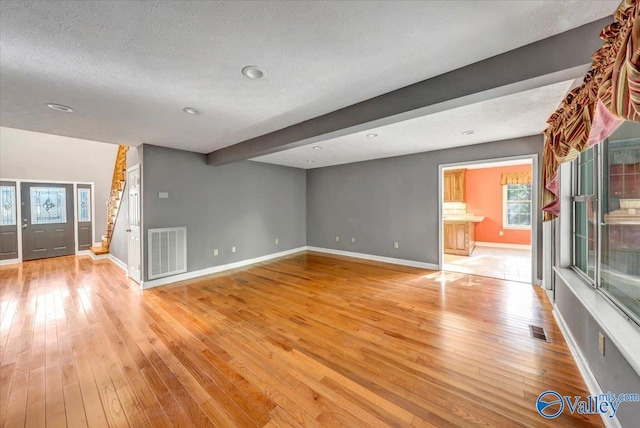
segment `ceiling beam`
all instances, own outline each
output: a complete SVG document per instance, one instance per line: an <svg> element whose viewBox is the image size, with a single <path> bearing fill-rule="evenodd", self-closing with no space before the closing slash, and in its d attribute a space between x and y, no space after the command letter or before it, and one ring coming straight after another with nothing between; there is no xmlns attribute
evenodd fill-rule
<svg viewBox="0 0 640 428"><path fill-rule="evenodd" d="M221 165L272 153L425 115L559 82L583 77L591 63L591 55L603 45L598 36L603 27L611 23L613 18L608 17L554 36L417 83L387 93L303 122L208 153L208 165ZM469 41L468 49L473 49L473 41Z"/></svg>

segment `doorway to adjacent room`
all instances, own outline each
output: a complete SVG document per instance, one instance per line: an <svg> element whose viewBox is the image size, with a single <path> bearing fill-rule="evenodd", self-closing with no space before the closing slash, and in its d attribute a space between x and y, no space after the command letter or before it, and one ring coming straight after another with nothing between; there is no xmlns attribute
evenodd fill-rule
<svg viewBox="0 0 640 428"><path fill-rule="evenodd" d="M441 264L444 271L484 276L526 283L534 283L537 276L533 269L535 265L535 240L536 200L537 190L533 176L533 157L524 157L441 166Z"/></svg>

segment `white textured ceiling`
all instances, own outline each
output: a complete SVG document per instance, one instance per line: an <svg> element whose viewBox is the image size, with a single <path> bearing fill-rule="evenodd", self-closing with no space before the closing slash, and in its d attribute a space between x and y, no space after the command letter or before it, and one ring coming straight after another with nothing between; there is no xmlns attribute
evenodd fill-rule
<svg viewBox="0 0 640 428"><path fill-rule="evenodd" d="M535 89L517 93L424 116L348 135L255 158L252 160L308 169L449 148L539 134L546 128L546 121L572 85L573 81L566 81ZM464 131L473 131L472 135L463 135ZM367 134L377 134L371 139Z"/></svg>
<svg viewBox="0 0 640 428"><path fill-rule="evenodd" d="M0 1L0 125L9 127L114 143L137 145L141 142L207 153L314 117L588 23L613 13L620 0L468 1L295 2L123 1ZM246 80L240 72L245 65L258 65L267 70L267 78L259 81ZM70 115L46 109L45 103L58 103L73 107L76 111ZM202 116L190 116L181 111L186 105L203 109Z"/></svg>

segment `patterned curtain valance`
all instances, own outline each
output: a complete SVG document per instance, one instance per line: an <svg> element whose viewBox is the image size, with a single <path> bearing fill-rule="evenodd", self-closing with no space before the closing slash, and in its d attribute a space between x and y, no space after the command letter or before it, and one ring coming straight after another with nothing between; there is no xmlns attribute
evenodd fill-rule
<svg viewBox="0 0 640 428"><path fill-rule="evenodd" d="M502 173L501 178L501 185L514 184L531 184L532 178L531 172L517 172L513 173Z"/></svg>
<svg viewBox="0 0 640 428"><path fill-rule="evenodd" d="M545 221L554 218L559 212L557 181L557 173L559 164L575 159L580 152L608 137L624 120L640 122L640 47L638 42L640 31L639 0L623 0L614 16L614 22L602 30L600 38L604 40L603 46L593 54L592 66L580 86L572 90L563 101L561 106L547 121L549 126L545 132L546 141L543 153L543 189L541 195Z"/></svg>

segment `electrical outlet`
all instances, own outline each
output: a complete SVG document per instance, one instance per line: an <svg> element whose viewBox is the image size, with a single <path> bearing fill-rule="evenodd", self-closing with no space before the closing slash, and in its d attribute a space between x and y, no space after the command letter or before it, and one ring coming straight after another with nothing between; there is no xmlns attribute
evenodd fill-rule
<svg viewBox="0 0 640 428"><path fill-rule="evenodd" d="M218 249L214 249L213 254L214 256L218 256L219 255L219 251Z"/></svg>
<svg viewBox="0 0 640 428"><path fill-rule="evenodd" d="M275 238L275 244L278 245L279 243L279 239L277 238Z"/></svg>
<svg viewBox="0 0 640 428"><path fill-rule="evenodd" d="M504 231L500 230L499 232L499 236L504 236Z"/></svg>
<svg viewBox="0 0 640 428"><path fill-rule="evenodd" d="M399 244L398 242L394 242L393 246L395 250L396 249L399 249Z"/></svg>
<svg viewBox="0 0 640 428"><path fill-rule="evenodd" d="M356 238L354 237L352 237L351 240L352 243L355 243L356 242Z"/></svg>
<svg viewBox="0 0 640 428"><path fill-rule="evenodd" d="M335 242L339 242L340 240L339 236L336 236L335 240L337 241Z"/></svg>
<svg viewBox="0 0 640 428"><path fill-rule="evenodd" d="M236 248L234 245L232 248L232 253L235 253L236 252Z"/></svg>
<svg viewBox="0 0 640 428"><path fill-rule="evenodd" d="M598 348L600 353L603 357L605 354L605 339L604 335L600 332L599 331L599 335Z"/></svg>

